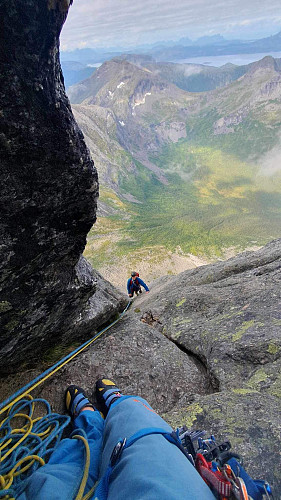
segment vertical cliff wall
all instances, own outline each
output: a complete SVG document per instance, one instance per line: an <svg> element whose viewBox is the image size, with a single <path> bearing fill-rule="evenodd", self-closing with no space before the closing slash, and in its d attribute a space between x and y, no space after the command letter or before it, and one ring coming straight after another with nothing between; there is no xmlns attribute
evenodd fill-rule
<svg viewBox="0 0 281 500"><path fill-rule="evenodd" d="M74 339L85 335L100 324L108 320L122 305L124 298L92 271L90 267L81 256L86 242L86 236L96 218L96 203L98 195L98 182L97 173L84 142L82 134L74 120L64 86L59 59L59 37L71 0L0 0L0 152L1 156L0 285L0 313L1 318L0 351L1 372L13 371L20 363L29 363L41 358L46 349L61 341Z"/></svg>

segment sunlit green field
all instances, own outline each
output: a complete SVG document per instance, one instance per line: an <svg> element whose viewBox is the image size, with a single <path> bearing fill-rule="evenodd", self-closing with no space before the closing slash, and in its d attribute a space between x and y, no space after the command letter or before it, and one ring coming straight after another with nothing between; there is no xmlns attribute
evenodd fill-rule
<svg viewBox="0 0 281 500"><path fill-rule="evenodd" d="M179 247L185 253L191 253L195 255L220 256L223 249L234 246L240 249L253 245L261 245L279 236L281 232L281 174L272 177L261 175L259 165L242 161L236 156L213 147L205 147L183 140L165 147L160 155L149 159L162 168L168 181L168 185L164 185L150 172L141 163L137 163L137 174L119 178L121 192L130 193L142 203L136 204L124 202L109 190L102 191L101 199L110 205L119 206L121 216L107 217L100 221L90 234L86 255L91 258L91 247L98 249L98 254L91 262L97 266L110 261L114 258L135 252L144 247L163 246L172 251ZM131 215L127 220L122 217L122 212Z"/></svg>

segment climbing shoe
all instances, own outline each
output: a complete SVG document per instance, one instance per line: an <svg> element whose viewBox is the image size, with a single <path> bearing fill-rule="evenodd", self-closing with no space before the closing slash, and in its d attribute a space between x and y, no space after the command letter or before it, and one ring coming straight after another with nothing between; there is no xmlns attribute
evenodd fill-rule
<svg viewBox="0 0 281 500"><path fill-rule="evenodd" d="M96 399L99 407L104 415L106 416L112 403L122 396L122 395L114 382L105 378L98 379L96 383Z"/></svg>
<svg viewBox="0 0 281 500"><path fill-rule="evenodd" d="M94 408L93 404L89 400L86 396L84 390L78 386L74 385L70 385L66 390L65 395L65 405L67 411L73 419L77 417L83 408L88 407Z"/></svg>

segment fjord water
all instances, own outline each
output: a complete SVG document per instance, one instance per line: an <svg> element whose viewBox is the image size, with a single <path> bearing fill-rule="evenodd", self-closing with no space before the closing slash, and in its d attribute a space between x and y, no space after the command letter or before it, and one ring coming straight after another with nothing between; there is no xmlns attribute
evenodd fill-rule
<svg viewBox="0 0 281 500"><path fill-rule="evenodd" d="M241 54L235 54L215 56L207 56L193 57L172 61L178 63L201 64L209 66L221 67L222 66L229 63L236 65L245 65L260 60L264 57L270 55L275 58L281 58L281 51L276 52Z"/></svg>

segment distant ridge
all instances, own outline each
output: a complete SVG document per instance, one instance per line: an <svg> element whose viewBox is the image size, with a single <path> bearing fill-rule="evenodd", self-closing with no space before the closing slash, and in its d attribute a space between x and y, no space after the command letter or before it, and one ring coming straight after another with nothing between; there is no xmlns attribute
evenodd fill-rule
<svg viewBox="0 0 281 500"><path fill-rule="evenodd" d="M106 62L101 66L88 78L72 86L68 90L68 94L72 103L77 104L81 103L85 99L94 97L105 83L116 77L117 64L120 72L120 78L123 73L127 79L136 71L142 71L143 76L148 78L148 71L151 78L168 82L175 85L181 89L190 92L203 92L222 88L237 80L247 73L251 74L262 69L274 70L278 72L281 68L281 59L275 59L271 56L267 56L261 60L247 65L239 66L231 64L226 64L220 68L209 66L190 64L184 64L157 62L150 56L145 56L138 54L124 54Z"/></svg>
<svg viewBox="0 0 281 500"><path fill-rule="evenodd" d="M200 43L200 39L194 44L190 46L186 46L178 44L171 47L150 51L149 53L154 56L157 61L173 61L188 58L203 56L211 56L226 55L258 53L275 52L279 52L281 49L281 31L275 35L257 40L251 41L247 41L235 40L231 41L227 40L221 40L221 43L214 43L210 40L209 44L204 36L204 42Z"/></svg>
<svg viewBox="0 0 281 500"><path fill-rule="evenodd" d="M119 48L100 48L94 49L90 48L76 49L73 51L61 51L61 61L76 61L86 63L100 63L124 53L133 53L150 55L159 61L173 61L190 57L209 56L259 53L274 52L279 52L281 49L281 30L274 35L256 40L226 40L220 34L209 36L204 36L194 41L186 37L181 38L178 42L170 41L161 42L133 47L129 51L127 47Z"/></svg>

